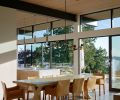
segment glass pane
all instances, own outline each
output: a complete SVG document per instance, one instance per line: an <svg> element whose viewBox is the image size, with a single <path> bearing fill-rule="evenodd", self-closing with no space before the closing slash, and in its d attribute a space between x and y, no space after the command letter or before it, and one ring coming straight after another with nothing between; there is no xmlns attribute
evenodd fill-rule
<svg viewBox="0 0 120 100"><path fill-rule="evenodd" d="M25 38L26 39L32 39L32 26L30 27L25 27L24 30L25 34L24 32Z"/></svg>
<svg viewBox="0 0 120 100"><path fill-rule="evenodd" d="M65 26L65 20L59 20L59 21L55 21L55 22L53 22L53 35L61 35L61 34L65 34L65 33L68 34L68 33L73 33L74 32L74 22L71 22L71 21L66 21L66 26ZM67 27L65 28L65 27ZM66 29L66 30L65 29Z"/></svg>
<svg viewBox="0 0 120 100"><path fill-rule="evenodd" d="M26 68L31 67L31 63L32 65L31 60L32 60L31 57L31 44L27 44L26 46L25 55L26 56L25 61L26 65L25 66Z"/></svg>
<svg viewBox="0 0 120 100"><path fill-rule="evenodd" d="M50 35L50 23L44 23L46 24L35 25L34 28L34 32L33 36L37 38L41 37L45 37L46 35Z"/></svg>
<svg viewBox="0 0 120 100"><path fill-rule="evenodd" d="M25 36L24 35L25 31L24 28L20 28L19 30L18 28L18 37L17 35L18 40L23 40Z"/></svg>
<svg viewBox="0 0 120 100"><path fill-rule="evenodd" d="M18 51L17 49L18 54L17 58L18 56L18 67L20 68L24 68L24 64L25 56L25 46L23 45L18 45Z"/></svg>
<svg viewBox="0 0 120 100"><path fill-rule="evenodd" d="M32 63L33 67L42 68L44 68L43 63L43 47L42 43L35 43L37 44L32 44Z"/></svg>
<svg viewBox="0 0 120 100"><path fill-rule="evenodd" d="M50 46L49 42L44 43L42 44L43 48L43 61L42 59L43 63L43 67L47 68L45 69L50 68L50 51L49 44Z"/></svg>
<svg viewBox="0 0 120 100"><path fill-rule="evenodd" d="M111 20L109 19L111 19L110 15L111 17L110 12L111 11L105 11L103 12L95 13L81 16L81 31L86 31L95 30L99 30L104 29L111 28Z"/></svg>
<svg viewBox="0 0 120 100"><path fill-rule="evenodd" d="M95 73L99 72L99 71L103 73L108 74L109 69L108 66L108 57L109 53L108 49L109 47L108 43L109 43L108 37L93 37L95 38L90 38L80 39L80 58L81 56L80 61L80 67L83 73Z"/></svg>
<svg viewBox="0 0 120 100"><path fill-rule="evenodd" d="M56 68L61 69L61 74L73 74L73 49L71 48L73 44L73 40L67 40L65 45L65 41L60 41L52 42L52 48L51 46L52 52L52 68Z"/></svg>
<svg viewBox="0 0 120 100"><path fill-rule="evenodd" d="M118 46L118 44L120 41L120 36L113 36L112 39L112 88L115 88L120 89L120 46Z"/></svg>
<svg viewBox="0 0 120 100"><path fill-rule="evenodd" d="M114 9L113 14L113 27L120 27L120 8L118 9Z"/></svg>

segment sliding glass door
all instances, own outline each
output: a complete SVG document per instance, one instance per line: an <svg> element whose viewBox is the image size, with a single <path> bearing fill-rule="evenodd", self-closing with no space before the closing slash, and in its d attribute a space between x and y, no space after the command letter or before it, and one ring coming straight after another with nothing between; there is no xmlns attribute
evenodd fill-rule
<svg viewBox="0 0 120 100"><path fill-rule="evenodd" d="M111 57L110 62L111 62L110 65L111 65L110 70L110 90L120 90L120 44L119 46L120 40L120 36L111 36L110 39L110 45L111 43L110 47L111 51L110 49L111 53L110 51L110 59Z"/></svg>

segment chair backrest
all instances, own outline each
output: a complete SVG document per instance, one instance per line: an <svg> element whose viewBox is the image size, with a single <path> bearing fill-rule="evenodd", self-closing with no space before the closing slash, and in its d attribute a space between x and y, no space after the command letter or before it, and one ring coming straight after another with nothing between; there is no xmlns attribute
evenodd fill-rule
<svg viewBox="0 0 120 100"><path fill-rule="evenodd" d="M96 78L94 77L90 77L92 78L88 78L87 81L87 89L90 90L96 89Z"/></svg>
<svg viewBox="0 0 120 100"><path fill-rule="evenodd" d="M7 88L5 83L1 81L3 90L3 95L5 100L7 96Z"/></svg>
<svg viewBox="0 0 120 100"><path fill-rule="evenodd" d="M102 76L103 79L105 79L105 74L101 73L93 73L93 75L98 76Z"/></svg>
<svg viewBox="0 0 120 100"><path fill-rule="evenodd" d="M77 95L78 95L83 91L84 85L84 78L79 78L81 79L74 79L73 84L73 93Z"/></svg>
<svg viewBox="0 0 120 100"><path fill-rule="evenodd" d="M32 77L28 77L28 80L35 79L39 79L39 77L38 76L34 76Z"/></svg>
<svg viewBox="0 0 120 100"><path fill-rule="evenodd" d="M60 82L59 80L57 84L56 95L59 96L65 96L69 94L69 92L70 80L60 80Z"/></svg>

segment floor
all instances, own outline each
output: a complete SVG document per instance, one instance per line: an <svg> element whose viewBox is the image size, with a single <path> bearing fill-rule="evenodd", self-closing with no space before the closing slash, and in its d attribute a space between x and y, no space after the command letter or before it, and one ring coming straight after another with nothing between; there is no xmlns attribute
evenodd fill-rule
<svg viewBox="0 0 120 100"><path fill-rule="evenodd" d="M109 92L109 85L107 80L106 82L105 89L106 87L105 91L105 95L103 94L103 90L101 88L101 96L99 96L99 92L98 87L97 85L96 90L97 88L96 93L96 100L113 100L113 95L116 93ZM92 93L92 91L89 93L91 97L92 98L88 100L95 100L94 97L94 93ZM77 100L83 100L79 97L77 97ZM30 94L30 98L34 97L33 96L33 94ZM70 93L70 100L72 100L72 97ZM49 100L48 97L47 100ZM32 100L31 98L30 100Z"/></svg>

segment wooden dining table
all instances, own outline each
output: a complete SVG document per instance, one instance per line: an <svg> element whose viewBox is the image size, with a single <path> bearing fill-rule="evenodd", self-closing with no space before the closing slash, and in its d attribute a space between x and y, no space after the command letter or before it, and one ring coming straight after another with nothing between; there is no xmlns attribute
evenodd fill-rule
<svg viewBox="0 0 120 100"><path fill-rule="evenodd" d="M87 79L89 77L94 77L91 75L86 76L84 75L71 75L63 76L65 75L61 75L56 77L43 78L28 80L17 80L12 82L15 83L19 85L29 87L27 86L32 86L34 91L34 95L33 100L41 100L40 92L42 89L44 87L48 85L52 85L57 84L58 81L63 80L71 80L69 81L73 82L73 80L79 78L83 78ZM97 77L96 75L96 78L101 78L99 76ZM87 91L85 90L84 89L85 93L87 93L89 92L85 92ZM83 94L87 97L86 95L89 95L87 94Z"/></svg>

